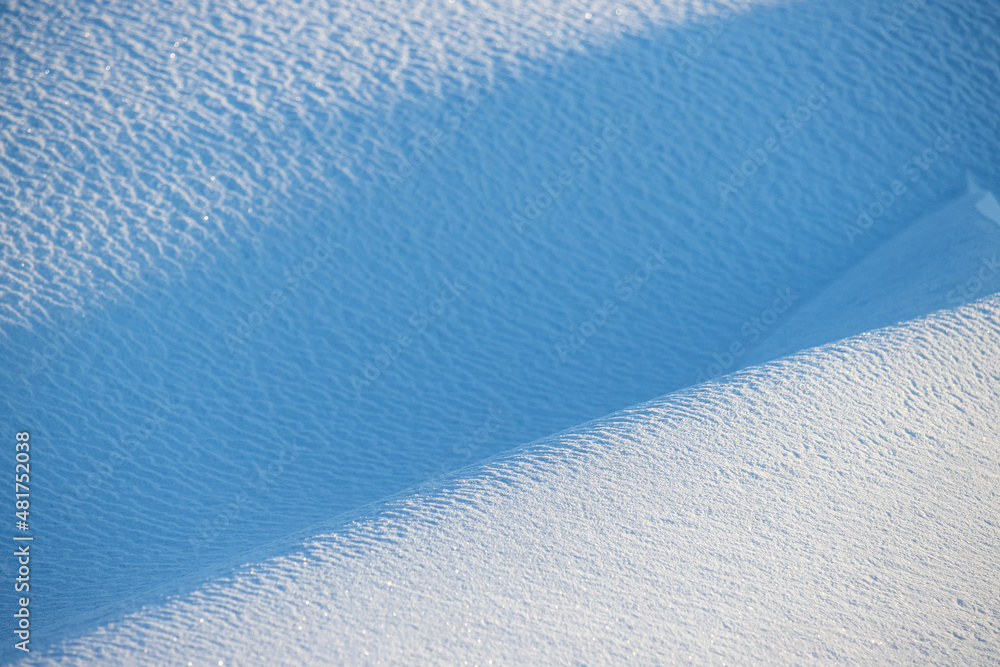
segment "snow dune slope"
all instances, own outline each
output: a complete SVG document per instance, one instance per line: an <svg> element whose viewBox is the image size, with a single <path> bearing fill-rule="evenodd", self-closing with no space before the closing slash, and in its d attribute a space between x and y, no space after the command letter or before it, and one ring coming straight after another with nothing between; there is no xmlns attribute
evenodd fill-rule
<svg viewBox="0 0 1000 667"><path fill-rule="evenodd" d="M973 186L970 192L911 225L793 314L761 347L788 345L860 323L893 321L897 325L819 347L650 401L513 450L240 556L243 564L201 586L63 643L45 656L44 665L76 662L201 664L456 663L674 662L727 663L847 660L852 663L989 662L999 659L1000 425L1000 294L954 309L937 309L957 289L973 289L965 277L980 255L999 249L994 195ZM917 311L930 314L902 323L898 316Z"/></svg>
<svg viewBox="0 0 1000 667"><path fill-rule="evenodd" d="M812 296L786 317L777 322L766 338L743 360L749 365L793 353L801 349L902 322L939 309L952 308L965 302L1000 290L1000 207L994 194L970 181L967 193L915 221L848 271Z"/></svg>
<svg viewBox="0 0 1000 667"><path fill-rule="evenodd" d="M352 520L315 533L301 545L163 606L138 613L63 645L38 664L138 664L407 664L670 663L827 662L911 664L914 660L977 665L1000 660L1000 548L1000 426L1000 297L992 296L960 308L806 352L622 411L486 462L458 477L418 487Z"/></svg>
<svg viewBox="0 0 1000 667"><path fill-rule="evenodd" d="M896 4L820 1L768 4L499 2L388 2L355 6L335 2L153 3L67 1L58 4L15 2L1 14L0 256L2 339L0 418L5 433L27 427L39 443L32 516L46 555L37 561L35 611L40 644L134 610L177 581L189 587L245 550L386 497L443 472L693 383L780 293L799 306L935 204L955 196L968 168L992 191L1000 191L996 155L1000 13L988 2L926 3L900 27L883 30ZM860 237L842 229L931 148L905 193ZM732 175L763 148L768 160L743 182ZM574 179L548 207L543 197L567 168Z"/></svg>

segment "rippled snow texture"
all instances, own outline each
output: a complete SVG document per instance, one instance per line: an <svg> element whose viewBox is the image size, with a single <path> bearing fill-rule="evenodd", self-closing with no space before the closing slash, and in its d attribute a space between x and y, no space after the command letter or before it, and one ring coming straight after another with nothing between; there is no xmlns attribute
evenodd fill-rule
<svg viewBox="0 0 1000 667"><path fill-rule="evenodd" d="M883 30L898 4L824 0L764 4L499 2L387 2L355 6L326 2L11 2L0 16L0 317L3 349L0 414L5 433L28 428L35 446L31 514L44 554L33 567L40 644L203 581L238 554L496 453L700 381L780 293L794 293L793 314L892 236L964 190L968 172L988 191L1000 192L996 156L1000 14L989 2L925 3L894 30ZM898 178L907 189L860 236L844 231ZM719 185L773 139L778 149L732 192ZM946 145L910 181L913 157ZM565 171L572 181L550 194Z"/></svg>

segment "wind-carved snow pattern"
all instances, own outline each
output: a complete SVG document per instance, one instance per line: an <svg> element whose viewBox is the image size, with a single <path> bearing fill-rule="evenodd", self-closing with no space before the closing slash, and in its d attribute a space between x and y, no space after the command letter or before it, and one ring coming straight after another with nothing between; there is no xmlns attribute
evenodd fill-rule
<svg viewBox="0 0 1000 667"><path fill-rule="evenodd" d="M285 553L318 522L382 511L371 503L539 438L711 379L717 392L739 368L976 301L991 313L996 245L996 75L998 11L985 3L686 3L424 2L357 5L275 1L225 4L11 3L0 16L0 326L3 332L2 423L44 444L31 496L47 555L33 563L39 648L76 636L94 651L86 632L175 594L185 596L236 565ZM461 474L502 490L505 476L474 467ZM986 332L957 334L967 359L994 321L984 314ZM737 401L730 413L757 408Z"/></svg>

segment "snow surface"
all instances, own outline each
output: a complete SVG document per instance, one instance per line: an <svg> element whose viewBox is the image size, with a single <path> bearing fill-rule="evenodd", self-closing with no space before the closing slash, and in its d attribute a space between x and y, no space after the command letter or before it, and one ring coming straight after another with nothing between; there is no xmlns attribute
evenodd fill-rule
<svg viewBox="0 0 1000 667"><path fill-rule="evenodd" d="M11 1L0 14L0 372L2 433L33 432L34 642L73 663L115 648L106 661L214 661L246 648L255 656L364 650L407 663L431 648L479 656L455 637L461 614L502 602L480 639L512 653L597 663L627 640L658 662L707 645L722 619L747 636L720 649L731 660L824 658L803 651L814 628L845 657L876 649L868 628L909 628L899 656L916 656L913 637L942 659L996 660L996 570L985 545L995 540L995 448L996 276L985 271L997 251L1000 12L992 3L832 2L721 3L393 2L126 3L68 0L57 5ZM261 617L226 617L238 605L289 604L311 584L329 616L279 639ZM927 525L879 513L882 486L937 504ZM665 398L468 469L425 491L403 491L466 465L657 396ZM686 390L710 377L942 310L928 319ZM923 475L952 469L926 453L929 442L975 477L947 502ZM368 577L404 567L423 602L395 608ZM809 452L816 456L736 495L738 473ZM782 483L797 490L805 469L825 483L799 510L779 504ZM751 606L710 620L713 596L753 606L773 639L750 634ZM380 614L417 614L365 650ZM292 568L289 554L318 534L324 559ZM804 571L819 559L840 587L807 587ZM230 569L245 562L275 575L258 586ZM195 608L212 628L169 635ZM762 150L768 158L751 176L719 186ZM577 581L565 558L581 546L577 529L588 531ZM455 557L469 569L449 584L439 566ZM564 172L573 177L550 206L544 196ZM805 436L821 414L836 415L837 426ZM611 473L603 463L629 452L641 458ZM901 560L881 574L876 543ZM742 525L695 512L726 516L736 500ZM882 542L851 541L878 525ZM888 584L864 580L862 562ZM760 545L795 544L792 555ZM787 523L761 524L772 509ZM882 211L859 227L861 211ZM544 535L551 550L528 548ZM820 458L822 444L842 457Z"/></svg>
<svg viewBox="0 0 1000 667"><path fill-rule="evenodd" d="M818 293L777 324L768 337L743 360L748 365L793 353L805 347L813 346L905 321L939 309L952 308L967 301L1000 290L1000 208L994 195L971 182L969 191L964 195L917 220Z"/></svg>
<svg viewBox="0 0 1000 667"><path fill-rule="evenodd" d="M988 664L1000 660L999 509L1000 296L973 305L828 346L643 404L512 452L449 480L425 484L298 543L289 540L285 555L254 564L181 600L127 618L62 647L49 664L138 664L151 657L165 664L559 664L811 662Z"/></svg>

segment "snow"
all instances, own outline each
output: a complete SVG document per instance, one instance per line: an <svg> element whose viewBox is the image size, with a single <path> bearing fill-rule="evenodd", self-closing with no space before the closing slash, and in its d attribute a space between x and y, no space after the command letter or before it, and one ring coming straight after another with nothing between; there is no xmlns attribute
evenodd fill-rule
<svg viewBox="0 0 1000 667"><path fill-rule="evenodd" d="M887 243L877 248L849 271L833 281L776 326L769 337L745 361L747 365L793 353L804 347L814 346L909 320L937 310L952 308L1000 289L1000 215L993 215L997 204L994 195L971 182L967 193L916 220Z"/></svg>
<svg viewBox="0 0 1000 667"><path fill-rule="evenodd" d="M739 2L377 2L133 3L69 0L53 8L13 1L0 16L0 425L33 433L33 650L43 661L129 663L307 662L612 661L635 653L644 663L669 661L996 660L996 366L1000 174L996 167L998 11L987 3Z"/></svg>
<svg viewBox="0 0 1000 667"><path fill-rule="evenodd" d="M487 461L453 478L423 485L299 539L274 546L283 555L255 562L189 596L127 617L67 644L51 656L50 664L137 664L148 654L166 664L365 664L619 662L724 664L773 661L908 664L915 662L993 663L998 659L998 488L1000 298L994 296L974 304L808 352L643 404Z"/></svg>

